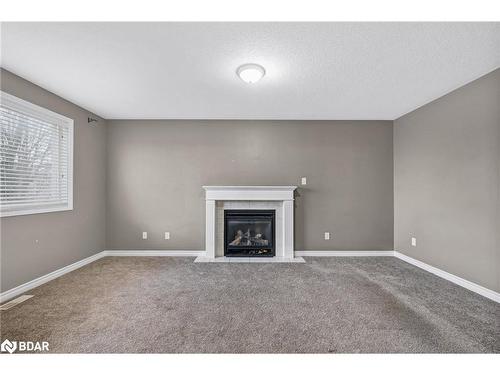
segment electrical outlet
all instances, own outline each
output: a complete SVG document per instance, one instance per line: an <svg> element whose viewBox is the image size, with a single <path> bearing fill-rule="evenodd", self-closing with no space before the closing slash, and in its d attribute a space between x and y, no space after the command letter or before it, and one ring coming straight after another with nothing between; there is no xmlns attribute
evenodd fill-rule
<svg viewBox="0 0 500 375"><path fill-rule="evenodd" d="M148 237L148 232L142 232L142 239L147 239Z"/></svg>
<svg viewBox="0 0 500 375"><path fill-rule="evenodd" d="M302 177L301 180L301 185L307 185L307 179L306 177Z"/></svg>
<svg viewBox="0 0 500 375"><path fill-rule="evenodd" d="M326 240L330 240L330 232L325 232L324 235L324 239Z"/></svg>
<svg viewBox="0 0 500 375"><path fill-rule="evenodd" d="M169 240L170 238L170 232L165 232L164 238L165 240Z"/></svg>
<svg viewBox="0 0 500 375"><path fill-rule="evenodd" d="M416 237L411 237L411 246L416 247L417 245L417 241Z"/></svg>

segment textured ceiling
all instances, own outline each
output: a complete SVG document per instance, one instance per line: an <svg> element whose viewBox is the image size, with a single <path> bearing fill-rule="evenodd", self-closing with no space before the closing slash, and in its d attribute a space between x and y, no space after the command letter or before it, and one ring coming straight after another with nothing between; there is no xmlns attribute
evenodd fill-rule
<svg viewBox="0 0 500 375"><path fill-rule="evenodd" d="M500 67L500 23L3 23L1 39L2 67L31 81L105 118L137 119L394 119L495 69ZM236 67L244 63L259 63L267 69L267 75L255 85L244 84L235 74Z"/></svg>

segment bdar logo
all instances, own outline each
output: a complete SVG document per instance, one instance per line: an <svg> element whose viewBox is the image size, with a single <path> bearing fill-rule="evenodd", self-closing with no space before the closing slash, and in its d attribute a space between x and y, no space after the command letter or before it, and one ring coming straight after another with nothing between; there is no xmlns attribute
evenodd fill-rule
<svg viewBox="0 0 500 375"><path fill-rule="evenodd" d="M37 342L29 341L11 341L7 339L0 344L0 352L7 352L11 353L18 352L40 352L49 351L49 343L45 341L40 342L36 341Z"/></svg>
<svg viewBox="0 0 500 375"><path fill-rule="evenodd" d="M12 354L12 353L16 351L17 347L17 342L15 341L12 342L7 339L1 343L0 348L1 352L8 352Z"/></svg>

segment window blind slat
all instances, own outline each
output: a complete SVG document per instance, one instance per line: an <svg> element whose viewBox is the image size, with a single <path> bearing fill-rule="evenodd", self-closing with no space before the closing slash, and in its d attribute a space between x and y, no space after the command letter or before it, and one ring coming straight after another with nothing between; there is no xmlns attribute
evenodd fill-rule
<svg viewBox="0 0 500 375"><path fill-rule="evenodd" d="M15 150L22 150L22 148L37 146L33 149L30 148L24 150L26 151L43 151L45 147L48 150L52 146L58 144L59 141L64 138L60 138L58 134L49 134L45 132L38 135L32 133L12 134L12 131L11 134L8 134L8 139L4 134L0 134L0 139L2 142L2 146L9 147Z"/></svg>
<svg viewBox="0 0 500 375"><path fill-rule="evenodd" d="M11 172L23 173L30 174L35 172L44 173L53 172L51 173L57 172L57 169L61 168L62 170L62 165L58 165L57 163L43 163L30 165L22 163L15 165L15 168L11 168L6 165L2 165L6 173Z"/></svg>
<svg viewBox="0 0 500 375"><path fill-rule="evenodd" d="M0 175L1 180L21 180L19 181L25 180L29 181L33 180L40 179L52 178L56 176L58 177L63 173L46 173L38 171L28 174L23 171L14 171L10 172L5 172Z"/></svg>
<svg viewBox="0 0 500 375"><path fill-rule="evenodd" d="M45 178L32 179L30 180L26 179L20 180L19 184L16 185L18 186L26 186L29 184L45 184L49 183L50 184L53 179L58 178L58 177L53 176L55 177ZM12 184L12 180L1 179L1 183L5 186L14 187L14 184Z"/></svg>
<svg viewBox="0 0 500 375"><path fill-rule="evenodd" d="M21 204L31 205L52 204L59 204L63 205L67 203L65 202L58 197L52 198L48 197L48 198L37 200L36 201L32 200L20 200L12 201L7 203L3 203L2 206L13 207L14 207Z"/></svg>
<svg viewBox="0 0 500 375"><path fill-rule="evenodd" d="M27 201L20 200L16 201L12 201L7 204L2 203L2 208L10 208L11 211L13 207L21 206L25 206L22 208L24 208L32 206L37 206L43 204L51 204L51 205L55 204L66 205L66 202L62 201L59 199L42 199L44 200L25 202Z"/></svg>
<svg viewBox="0 0 500 375"><path fill-rule="evenodd" d="M7 155L11 155L14 153L21 156L26 156L31 157L40 153L40 151L37 152L20 149L19 147L14 147L10 145L3 145L1 151L0 149L0 154ZM49 155L55 155L60 154L54 150L49 148L46 152ZM63 155L67 155L67 151L65 150L60 150L60 151Z"/></svg>
<svg viewBox="0 0 500 375"><path fill-rule="evenodd" d="M36 194L20 194L16 196L4 195L2 195L2 197L6 202L20 200L25 200L27 199L35 201L36 200L53 198L54 199L59 199L62 197L66 197L66 195L57 193L50 193L42 192L44 193Z"/></svg>
<svg viewBox="0 0 500 375"><path fill-rule="evenodd" d="M14 194L7 193L3 193L1 194L2 198L6 199L7 200L11 200L24 199L29 198L34 200L39 199L51 198L56 197L62 197L66 196L66 194L61 192L53 192L42 191L38 192L19 192L14 195Z"/></svg>
<svg viewBox="0 0 500 375"><path fill-rule="evenodd" d="M37 194L40 193L53 193L55 192L60 193L60 191L61 190L52 188L49 186L47 187L38 186L30 188L25 187L24 189L16 187L15 189L5 188L0 188L0 194L5 195L22 194L26 194L36 192Z"/></svg>
<svg viewBox="0 0 500 375"><path fill-rule="evenodd" d="M66 162L62 162L54 157L48 160L41 160L37 158L33 160L23 159L25 158L21 158L15 159L17 158L1 159L0 157L0 163L5 170L10 170L15 169L19 166L33 168L41 168L44 166L62 165L66 165Z"/></svg>
<svg viewBox="0 0 500 375"><path fill-rule="evenodd" d="M45 126L37 124L29 123L25 123L25 126L21 129L17 127L14 120L10 120L0 119L0 123L4 128L4 132L9 131L13 133L13 135L20 136L42 136L53 135L57 136L61 135L60 131L57 127L49 126Z"/></svg>
<svg viewBox="0 0 500 375"><path fill-rule="evenodd" d="M16 171L12 170L14 171L5 172L0 175L1 180L18 180L20 181L25 180L29 181L39 179L52 178L61 174L57 173L51 173L36 171L33 172L28 175L25 171Z"/></svg>

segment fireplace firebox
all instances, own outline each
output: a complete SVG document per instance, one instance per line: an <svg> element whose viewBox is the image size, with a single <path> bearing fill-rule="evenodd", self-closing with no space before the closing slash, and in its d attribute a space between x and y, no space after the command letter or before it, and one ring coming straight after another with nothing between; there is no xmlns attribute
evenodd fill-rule
<svg viewBox="0 0 500 375"><path fill-rule="evenodd" d="M275 256L275 210L224 210L224 256L231 257L270 257Z"/></svg>

